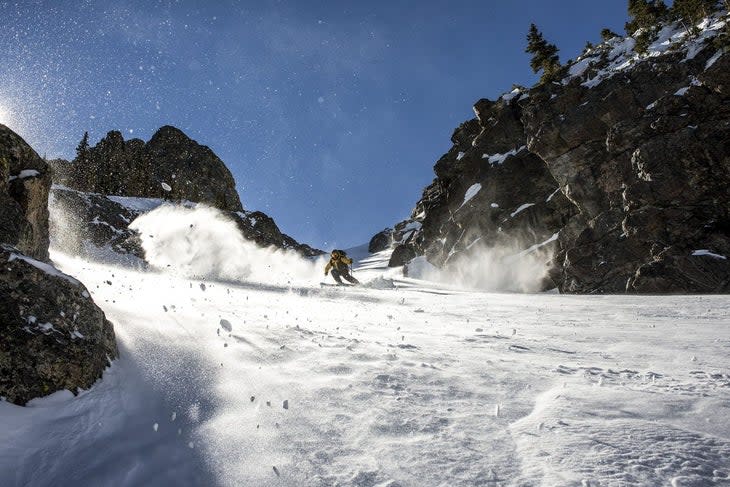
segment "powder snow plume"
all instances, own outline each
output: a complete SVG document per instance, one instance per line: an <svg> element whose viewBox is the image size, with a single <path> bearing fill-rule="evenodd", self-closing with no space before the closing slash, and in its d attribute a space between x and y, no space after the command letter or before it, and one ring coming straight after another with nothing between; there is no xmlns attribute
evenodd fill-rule
<svg viewBox="0 0 730 487"><path fill-rule="evenodd" d="M242 280L276 284L310 283L320 278L320 271L313 261L304 258L294 252L270 248L262 248L244 238L233 221L217 209L201 205L192 208L170 205L164 205L137 218L129 227L139 231L146 259L152 267L188 277L230 280Z"/></svg>
<svg viewBox="0 0 730 487"><path fill-rule="evenodd" d="M409 276L458 287L500 292L516 292L531 293L540 291L548 274L553 254L549 247L541 247L553 240L552 239L524 250L525 245L517 244L488 247L477 244L462 253L453 255L441 269L428 264L423 256L408 265Z"/></svg>

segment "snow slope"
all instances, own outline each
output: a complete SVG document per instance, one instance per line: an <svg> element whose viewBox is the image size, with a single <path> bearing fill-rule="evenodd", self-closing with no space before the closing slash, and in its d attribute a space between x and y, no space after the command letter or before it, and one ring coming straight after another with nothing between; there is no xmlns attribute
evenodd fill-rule
<svg viewBox="0 0 730 487"><path fill-rule="evenodd" d="M0 486L78 486L203 485L212 486L355 486L360 487L544 485L730 485L730 300L725 296L588 296L501 294L459 291L423 281L397 278L397 270L386 270L387 252L370 256L361 247L351 253L361 257L354 274L367 285L356 288L319 287L323 265L308 263L316 272L307 283L302 272L285 281L254 271L255 279L195 279L164 269L146 272L89 263L57 252L52 256L61 269L84 282L114 324L122 355L92 389L75 397L65 391L32 402L25 408L0 402Z"/></svg>

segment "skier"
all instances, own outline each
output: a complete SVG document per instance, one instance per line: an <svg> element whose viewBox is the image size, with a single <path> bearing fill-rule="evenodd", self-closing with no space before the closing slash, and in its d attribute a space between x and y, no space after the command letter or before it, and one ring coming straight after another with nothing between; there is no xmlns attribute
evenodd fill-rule
<svg viewBox="0 0 730 487"><path fill-rule="evenodd" d="M331 258L325 269L325 275L329 274L330 268L332 271L332 276L338 284L344 284L340 278L343 277L352 284L359 284L359 281L351 275L349 267L352 263L352 259L348 258L344 251L335 249L331 254Z"/></svg>

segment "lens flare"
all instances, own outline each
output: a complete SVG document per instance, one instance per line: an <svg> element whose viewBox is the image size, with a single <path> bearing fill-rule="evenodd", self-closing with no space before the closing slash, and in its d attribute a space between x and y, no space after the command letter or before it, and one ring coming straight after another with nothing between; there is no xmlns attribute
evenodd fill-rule
<svg viewBox="0 0 730 487"><path fill-rule="evenodd" d="M7 126L11 125L11 114L10 110L5 107L1 102L0 105L0 124L6 125Z"/></svg>

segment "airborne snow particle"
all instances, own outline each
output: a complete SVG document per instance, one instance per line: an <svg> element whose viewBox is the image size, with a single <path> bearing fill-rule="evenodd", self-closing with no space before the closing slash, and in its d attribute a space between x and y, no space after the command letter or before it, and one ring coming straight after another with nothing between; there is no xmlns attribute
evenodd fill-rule
<svg viewBox="0 0 730 487"><path fill-rule="evenodd" d="M154 431L157 432L159 428L159 424L158 423L154 423L153 428Z"/></svg>

